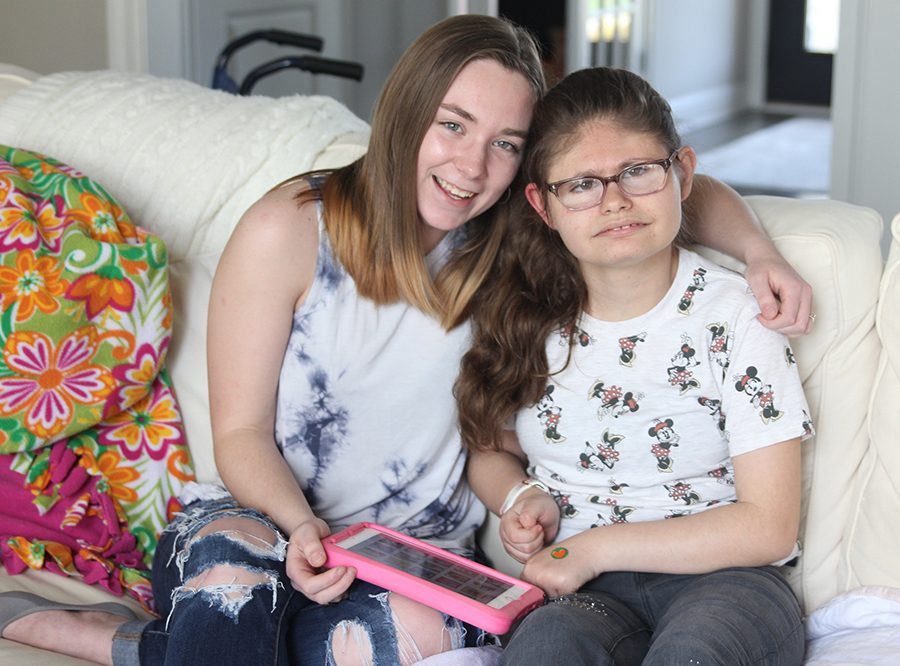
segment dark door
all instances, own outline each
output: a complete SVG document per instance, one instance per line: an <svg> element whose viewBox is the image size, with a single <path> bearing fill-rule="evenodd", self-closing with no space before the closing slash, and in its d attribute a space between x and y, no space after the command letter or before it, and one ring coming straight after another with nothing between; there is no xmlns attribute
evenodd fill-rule
<svg viewBox="0 0 900 666"><path fill-rule="evenodd" d="M770 16L767 67L767 102L830 106L833 55L829 53L815 53L805 50L805 28L806 0L770 0Z"/></svg>

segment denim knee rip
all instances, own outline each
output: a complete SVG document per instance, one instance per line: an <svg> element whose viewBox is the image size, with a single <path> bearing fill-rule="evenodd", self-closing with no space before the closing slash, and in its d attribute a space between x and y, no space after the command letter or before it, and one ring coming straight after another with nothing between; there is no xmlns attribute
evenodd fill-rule
<svg viewBox="0 0 900 666"><path fill-rule="evenodd" d="M270 588L272 593L272 611L276 611L277 589L283 586L276 571L261 565L266 561L284 561L288 543L274 524L264 515L252 510L234 508L225 501L219 501L220 508L207 511L206 506L190 507L166 529L176 532L169 563L174 558L182 585L172 590L171 597L172 605L167 624L178 602L199 594L209 603L210 607L216 607L236 624L241 610L258 588ZM254 583L240 582L220 583L196 587L184 586L186 578L193 579L214 568L228 566L259 575L261 581ZM274 544L259 536L236 529L231 529L214 532L195 538L196 533L213 522L229 517L236 517L255 521L271 531ZM197 544L202 544L208 548L199 563L191 561L192 552ZM182 538L188 539L179 552L177 545ZM184 568L190 564L190 572L186 577ZM210 556L209 550L215 550L218 555ZM238 557L228 558L229 551Z"/></svg>
<svg viewBox="0 0 900 666"><path fill-rule="evenodd" d="M386 591L376 594L369 594L369 598L378 600L382 612L384 625L393 627L393 634L389 641L397 657L397 664L412 664L421 661L422 657L415 640L399 621L390 605L391 592ZM338 621L331 629L327 638L326 648L327 664L333 666L337 664L334 653L335 641L342 637L347 642L351 641L356 644L359 656L371 654L374 649L373 631L371 624L360 617ZM450 649L465 647L466 628L461 621L443 613L443 632L450 636ZM370 658L370 661L360 663L374 663L378 661Z"/></svg>

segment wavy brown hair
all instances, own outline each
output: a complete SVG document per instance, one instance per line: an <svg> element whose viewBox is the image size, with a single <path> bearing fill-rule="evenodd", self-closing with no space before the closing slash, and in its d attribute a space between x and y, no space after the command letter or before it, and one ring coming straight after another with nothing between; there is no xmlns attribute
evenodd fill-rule
<svg viewBox="0 0 900 666"><path fill-rule="evenodd" d="M530 32L504 19L478 15L461 15L439 21L423 33L400 57L380 94L373 113L371 136L366 154L357 161L330 174L320 193L301 192L300 201L320 196L324 204L324 222L337 257L355 281L360 294L380 304L403 300L434 316L448 329L460 324L468 314L468 304L491 268L507 226L508 212L506 204L497 204L466 225L466 239L434 280L429 275L420 245L415 175L420 146L444 96L462 68L473 60L494 60L513 73L521 74L530 84L536 102L546 89L538 47Z"/></svg>
<svg viewBox="0 0 900 666"><path fill-rule="evenodd" d="M464 445L472 449L500 449L503 425L521 408L538 402L550 377L545 344L551 333L560 330L568 332L571 354L577 324L586 304L587 290L577 263L556 232L550 229L519 195L506 238L495 265L472 305L472 346L462 359L461 371L454 387ZM669 153L682 146L669 105L644 79L623 69L594 68L575 72L556 85L536 106L526 146L526 155L516 192L527 183L538 183L546 204L548 172L552 163L579 139L586 124L600 120L612 121L624 131L645 132L658 137Z"/></svg>

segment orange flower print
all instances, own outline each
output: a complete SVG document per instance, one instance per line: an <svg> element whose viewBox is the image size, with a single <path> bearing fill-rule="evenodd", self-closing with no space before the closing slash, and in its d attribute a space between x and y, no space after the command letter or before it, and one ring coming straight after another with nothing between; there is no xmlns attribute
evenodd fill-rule
<svg viewBox="0 0 900 666"><path fill-rule="evenodd" d="M94 194L85 192L80 195L81 208L71 208L67 214L67 220L78 222L84 225L85 229L93 239L111 243L123 243L126 239L134 236L134 227L125 217L121 208L111 201L102 199Z"/></svg>
<svg viewBox="0 0 900 666"><path fill-rule="evenodd" d="M174 448L169 456L167 460L167 471L175 478L184 481L191 481L196 479L191 467L191 458L186 448Z"/></svg>
<svg viewBox="0 0 900 666"><path fill-rule="evenodd" d="M114 379L107 369L91 362L97 350L98 341L95 329L84 327L62 337L57 347L47 335L34 331L15 332L9 336L3 350L4 360L14 376L0 379L0 415L24 414L24 426L30 432L41 438L47 439L63 431L73 419L75 404L91 406L102 403L113 387Z"/></svg>
<svg viewBox="0 0 900 666"><path fill-rule="evenodd" d="M144 342L136 352L134 363L121 363L112 369L113 376L116 380L117 386L107 398L104 410L104 419L125 409L147 395L152 388L153 384L161 369L169 342L169 338L165 337L159 346L159 350L151 344Z"/></svg>
<svg viewBox="0 0 900 666"><path fill-rule="evenodd" d="M44 176L61 175L67 175L73 178L81 178L85 176L78 170L63 164L56 163L52 163L48 161L42 161L39 167L40 171ZM31 173L25 176L28 180L34 180L34 170L28 169ZM24 171L23 167L19 168Z"/></svg>
<svg viewBox="0 0 900 666"><path fill-rule="evenodd" d="M0 252L28 249L36 250L43 244L56 253L60 250L60 240L65 223L58 212L62 204L61 197L34 200L21 191L16 189L8 193L3 207L0 211Z"/></svg>
<svg viewBox="0 0 900 666"><path fill-rule="evenodd" d="M107 307L111 307L122 312L128 312L133 308L135 293L131 281L125 279L120 269L114 266L106 266L97 271L83 275L72 282L65 294L68 299L84 301L88 318L92 319Z"/></svg>
<svg viewBox="0 0 900 666"><path fill-rule="evenodd" d="M48 559L48 554L61 570L69 575L79 575L74 564L70 548L59 542L35 539L31 541L24 537L19 536L8 539L7 545L29 568L37 570L43 568Z"/></svg>
<svg viewBox="0 0 900 666"><path fill-rule="evenodd" d="M7 200L9 196L15 189L13 184L8 176L0 175L0 206L5 207L7 206ZM4 169L3 163L0 163L0 173L5 173L9 170L13 173L17 172L13 169Z"/></svg>
<svg viewBox="0 0 900 666"><path fill-rule="evenodd" d="M102 454L96 462L100 472L108 482L110 496L121 502L129 502L133 503L138 501L138 493L127 485L140 478L140 473L131 466L118 466L122 459L119 454L113 451L107 451Z"/></svg>
<svg viewBox="0 0 900 666"><path fill-rule="evenodd" d="M171 330L173 322L173 307L171 294L171 290L167 289L162 298L162 304L165 309L165 315L160 325L166 330Z"/></svg>
<svg viewBox="0 0 900 666"><path fill-rule="evenodd" d="M42 543L37 541L33 542L21 536L12 537L7 540L7 545L30 569L39 569L43 567L46 550Z"/></svg>
<svg viewBox="0 0 900 666"><path fill-rule="evenodd" d="M36 308L47 314L51 314L59 310L59 302L56 298L64 292L67 282L59 280L62 269L55 258L49 255L36 259L31 249L21 251L17 254L15 267L0 266L0 307L5 310L18 302L19 306L16 315L16 321L23 321L29 319Z"/></svg>
<svg viewBox="0 0 900 666"><path fill-rule="evenodd" d="M79 464L90 475L103 477L108 494L119 501L135 502L139 499L136 491L128 487L128 484L140 478L140 473L131 466L119 467L122 458L116 451L106 451L100 455L99 459L95 458L93 453L84 447L77 447L74 452L79 455Z"/></svg>
<svg viewBox="0 0 900 666"><path fill-rule="evenodd" d="M65 205L61 196L56 196L46 199L41 199L35 203L35 217L38 222L38 229L43 244L55 253L60 253L62 235L66 225L61 213Z"/></svg>
<svg viewBox="0 0 900 666"><path fill-rule="evenodd" d="M145 453L155 460L163 460L166 456L170 445L184 444L184 438L180 423L180 418L172 392L163 383L157 383L149 394L127 410L113 416L101 424L99 442L107 446L119 446L122 453L128 461L138 459Z"/></svg>

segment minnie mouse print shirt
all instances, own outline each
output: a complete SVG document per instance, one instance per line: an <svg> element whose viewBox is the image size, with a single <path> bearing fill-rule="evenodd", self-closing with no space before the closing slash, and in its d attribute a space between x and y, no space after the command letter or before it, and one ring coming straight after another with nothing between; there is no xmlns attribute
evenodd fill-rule
<svg viewBox="0 0 900 666"><path fill-rule="evenodd" d="M518 440L528 458L530 475L546 484L560 507L562 517L557 542L595 526L671 518L699 512L725 502L735 502L733 457L787 440L812 436L813 428L794 357L786 337L763 327L757 319L759 308L743 277L686 250L679 250L677 275L664 298L646 314L626 321L604 322L584 314L574 332L559 330L545 343L551 374L551 378L539 403L519 411L514 422Z"/></svg>

